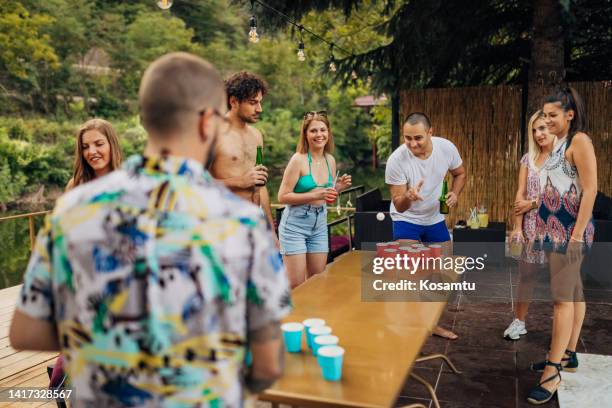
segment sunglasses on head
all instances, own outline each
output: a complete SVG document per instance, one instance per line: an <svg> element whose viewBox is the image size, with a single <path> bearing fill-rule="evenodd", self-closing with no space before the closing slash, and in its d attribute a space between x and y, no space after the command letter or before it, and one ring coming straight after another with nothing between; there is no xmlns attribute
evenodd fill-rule
<svg viewBox="0 0 612 408"><path fill-rule="evenodd" d="M304 119L309 119L315 116L318 116L327 117L327 112L326 110L322 110L320 111L310 111L305 113L304 115Z"/></svg>

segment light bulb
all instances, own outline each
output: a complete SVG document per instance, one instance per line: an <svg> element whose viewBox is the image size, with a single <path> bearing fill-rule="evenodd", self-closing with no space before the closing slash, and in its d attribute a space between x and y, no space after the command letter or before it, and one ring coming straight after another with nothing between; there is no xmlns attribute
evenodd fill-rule
<svg viewBox="0 0 612 408"><path fill-rule="evenodd" d="M254 43L260 42L259 41L259 36L257 32L257 28L252 26L249 32L249 42Z"/></svg>
<svg viewBox="0 0 612 408"><path fill-rule="evenodd" d="M335 72L337 71L337 67L334 60L332 60L329 65L329 69L331 72Z"/></svg>
<svg viewBox="0 0 612 408"><path fill-rule="evenodd" d="M250 17L250 22L249 41L252 43L257 43L259 40L259 36L257 32L257 25L255 16L254 15Z"/></svg>
<svg viewBox="0 0 612 408"><path fill-rule="evenodd" d="M157 1L157 5L160 9L165 10L166 10L170 9L173 4L173 1L171 0L159 0Z"/></svg>
<svg viewBox="0 0 612 408"><path fill-rule="evenodd" d="M297 51L298 60L300 61L305 61L306 57L305 56L304 47L304 43L302 42L301 41L298 47L298 53Z"/></svg>
<svg viewBox="0 0 612 408"><path fill-rule="evenodd" d="M358 78L357 72L354 70L353 69L351 73L351 77L353 80L357 80Z"/></svg>

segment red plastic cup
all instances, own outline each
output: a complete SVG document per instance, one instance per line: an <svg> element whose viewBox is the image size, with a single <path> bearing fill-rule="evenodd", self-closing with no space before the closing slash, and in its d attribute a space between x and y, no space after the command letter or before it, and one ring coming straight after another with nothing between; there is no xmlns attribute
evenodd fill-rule
<svg viewBox="0 0 612 408"><path fill-rule="evenodd" d="M410 255L409 250L413 249L412 248L408 246L402 246L398 248L398 250L400 255Z"/></svg>
<svg viewBox="0 0 612 408"><path fill-rule="evenodd" d="M429 247L431 251L431 256L434 257L441 257L441 252L442 246L437 244L433 244L429 246Z"/></svg>
<svg viewBox="0 0 612 408"><path fill-rule="evenodd" d="M414 259L414 261L411 261L411 268L413 264L412 262L417 262L417 261L420 257L421 253L420 249L415 248L411 248L409 251L409 257ZM423 264L419 263L424 261L418 261L420 266L418 270L414 272L416 272L422 269L422 265Z"/></svg>
<svg viewBox="0 0 612 408"><path fill-rule="evenodd" d="M384 256L384 252L383 251L388 248L388 244L386 243L377 243L376 246L376 251L377 257L382 257Z"/></svg>
<svg viewBox="0 0 612 408"><path fill-rule="evenodd" d="M414 243L409 246L412 246L413 248L417 248L417 249L422 247L423 245L420 243Z"/></svg>
<svg viewBox="0 0 612 408"><path fill-rule="evenodd" d="M388 248L383 250L384 256L384 257L389 258L395 258L396 254L398 254L398 250L393 248Z"/></svg>
<svg viewBox="0 0 612 408"><path fill-rule="evenodd" d="M432 253L430 248L426 247L422 247L421 249L420 247L420 252L423 256L426 259L430 257L432 257Z"/></svg>
<svg viewBox="0 0 612 408"><path fill-rule="evenodd" d="M332 200L326 199L326 203L329 204L327 205L335 203L338 198L338 195L335 195L337 196L333 199Z"/></svg>
<svg viewBox="0 0 612 408"><path fill-rule="evenodd" d="M389 248L398 249L400 247L400 243L396 241L391 241L393 242L388 242L387 244Z"/></svg>

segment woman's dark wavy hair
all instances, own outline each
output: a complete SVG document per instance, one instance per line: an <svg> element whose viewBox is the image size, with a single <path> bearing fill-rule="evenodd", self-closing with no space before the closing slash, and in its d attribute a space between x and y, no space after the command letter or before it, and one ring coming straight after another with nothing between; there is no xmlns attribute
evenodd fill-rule
<svg viewBox="0 0 612 408"><path fill-rule="evenodd" d="M578 132L587 132L587 119L585 106L583 100L575 89L571 87L566 87L551 95L545 99L544 103L559 103L562 109L566 112L570 110L574 110L574 117L571 121L568 133L567 146L568 148L570 146L573 136Z"/></svg>
<svg viewBox="0 0 612 408"><path fill-rule="evenodd" d="M261 92L263 97L267 92L267 83L256 75L245 71L241 71L233 75L225 81L228 109L232 109L229 102L232 96L236 98L239 102L242 102L257 95L257 93Z"/></svg>

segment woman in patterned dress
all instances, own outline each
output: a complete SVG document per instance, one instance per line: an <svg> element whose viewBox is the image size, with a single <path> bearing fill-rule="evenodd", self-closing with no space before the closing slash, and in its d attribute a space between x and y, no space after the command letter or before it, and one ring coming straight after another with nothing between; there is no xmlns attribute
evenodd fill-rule
<svg viewBox="0 0 612 408"><path fill-rule="evenodd" d="M597 171L596 158L591 138L585 133L586 117L583 101L574 89L568 88L546 98L543 110L549 131L557 136L558 140L541 173L540 183L545 183L542 200L539 207L536 233L549 251L548 258L551 277L551 288L554 304L554 312L552 336L548 358L545 362L534 364L531 368L543 371L540 383L529 393L528 402L538 405L548 402L554 395L561 382L559 370L574 371L578 368L576 349L586 310L580 277L580 269L584 249L592 244L594 232L592 212L597 190Z"/></svg>
<svg viewBox="0 0 612 408"><path fill-rule="evenodd" d="M519 183L514 205L515 225L510 238L512 242L524 242L519 262L519 271L518 300L514 319L504 333L504 337L511 340L518 340L520 336L527 333L525 322L534 281L534 275L538 268L546 264L546 256L544 252L536 250L529 244L535 241L536 233L537 210L541 191L540 186L540 170L549 156L555 141L556 137L548 131L542 110L538 110L530 119L527 129L531 136L528 141L528 152L520 160Z"/></svg>

